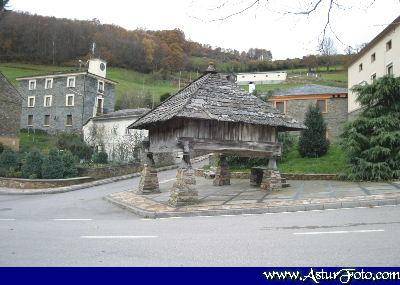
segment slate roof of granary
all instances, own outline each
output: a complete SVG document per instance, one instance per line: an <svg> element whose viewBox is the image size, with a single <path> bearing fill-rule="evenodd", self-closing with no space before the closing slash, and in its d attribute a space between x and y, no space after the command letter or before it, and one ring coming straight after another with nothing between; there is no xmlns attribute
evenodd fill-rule
<svg viewBox="0 0 400 285"><path fill-rule="evenodd" d="M347 88L335 87L318 85L314 84L308 84L310 85L305 85L292 88L284 90L279 90L275 91L272 95L276 96L295 95L311 95L332 94L346 94L348 93Z"/></svg>
<svg viewBox="0 0 400 285"><path fill-rule="evenodd" d="M144 115L128 127L130 128L145 129L155 123L169 120L173 118L183 118L213 120L229 122L240 122L259 125L267 125L281 128L289 130L294 130L305 129L304 125L293 118L282 113L265 102L256 96L244 91L236 84L228 80L220 73L209 71L172 96L155 108Z"/></svg>

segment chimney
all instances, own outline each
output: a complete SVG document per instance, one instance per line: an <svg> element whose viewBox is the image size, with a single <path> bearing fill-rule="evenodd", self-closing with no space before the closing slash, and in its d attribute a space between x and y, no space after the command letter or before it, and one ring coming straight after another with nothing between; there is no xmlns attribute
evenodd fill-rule
<svg viewBox="0 0 400 285"><path fill-rule="evenodd" d="M252 94L253 94L256 89L256 86L253 82L249 82L249 93Z"/></svg>

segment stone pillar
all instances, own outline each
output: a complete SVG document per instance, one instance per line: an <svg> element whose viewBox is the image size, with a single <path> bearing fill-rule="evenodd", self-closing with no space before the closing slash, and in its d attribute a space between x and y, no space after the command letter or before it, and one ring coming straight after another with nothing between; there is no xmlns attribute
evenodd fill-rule
<svg viewBox="0 0 400 285"><path fill-rule="evenodd" d="M269 160L267 169L263 170L263 175L260 187L262 191L271 191L278 190L282 188L282 179L279 170L277 169L276 160L276 159L277 158L273 157L269 159Z"/></svg>
<svg viewBox="0 0 400 285"><path fill-rule="evenodd" d="M226 156L222 154L219 155L219 160L215 176L213 183L214 186L217 186L230 185L230 172L228 163L226 159Z"/></svg>
<svg viewBox="0 0 400 285"><path fill-rule="evenodd" d="M169 202L170 205L176 207L194 204L198 202L198 193L195 188L196 182L194 172L190 160L190 147L189 142L184 142L184 151L181 164L177 171L176 180L173 185L170 191L170 195Z"/></svg>
<svg viewBox="0 0 400 285"><path fill-rule="evenodd" d="M153 194L160 193L159 184L157 173L157 172L154 161L152 152L147 152L146 155L145 161L141 175L141 179L140 180L138 189L135 193L142 194Z"/></svg>

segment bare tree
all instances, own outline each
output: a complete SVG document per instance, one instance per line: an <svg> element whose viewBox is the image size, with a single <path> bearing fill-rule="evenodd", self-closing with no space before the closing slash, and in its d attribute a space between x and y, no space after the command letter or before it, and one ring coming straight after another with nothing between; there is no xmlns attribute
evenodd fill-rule
<svg viewBox="0 0 400 285"><path fill-rule="evenodd" d="M330 37L326 38L322 41L320 42L319 47L318 49L322 56L326 66L328 72L330 69L330 68L332 60L332 56L336 54L336 49L334 45L334 43Z"/></svg>

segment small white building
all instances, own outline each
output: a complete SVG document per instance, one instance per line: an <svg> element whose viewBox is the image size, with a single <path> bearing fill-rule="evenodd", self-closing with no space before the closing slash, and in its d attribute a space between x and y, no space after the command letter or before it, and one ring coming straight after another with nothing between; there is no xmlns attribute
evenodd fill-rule
<svg viewBox="0 0 400 285"><path fill-rule="evenodd" d="M370 84L376 79L385 75L391 75L396 77L400 76L400 15L380 33L365 46L352 60L348 68L348 111L350 116L356 115L361 106L357 101L357 94L351 91L352 87L366 83Z"/></svg>
<svg viewBox="0 0 400 285"><path fill-rule="evenodd" d="M94 147L107 153L110 161L127 162L132 161L138 158L138 150L137 146L148 136L148 131L144 130L128 129L128 127L140 117L151 109L143 108L139 109L126 109L91 118L83 125L83 133L85 142Z"/></svg>
<svg viewBox="0 0 400 285"><path fill-rule="evenodd" d="M247 85L251 83L258 84L275 84L280 83L284 81L286 81L287 76L287 72L283 71L270 71L268 72L262 72L244 73L240 73L236 74L236 83L239 85Z"/></svg>

